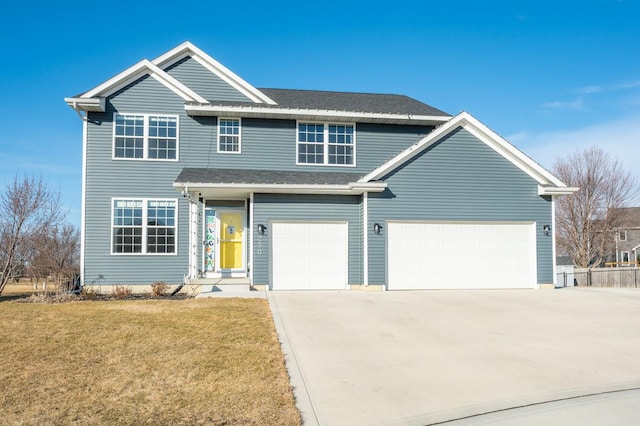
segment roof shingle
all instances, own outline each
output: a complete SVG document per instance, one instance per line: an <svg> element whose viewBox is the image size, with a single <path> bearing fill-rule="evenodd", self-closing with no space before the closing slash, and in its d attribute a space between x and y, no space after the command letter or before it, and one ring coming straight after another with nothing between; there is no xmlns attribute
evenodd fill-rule
<svg viewBox="0 0 640 426"><path fill-rule="evenodd" d="M358 181L362 175L358 173L332 172L312 172L288 171L233 169L201 168L184 168L176 179L176 183L190 184L201 183L230 184L285 184L320 185L346 185L350 183Z"/></svg>

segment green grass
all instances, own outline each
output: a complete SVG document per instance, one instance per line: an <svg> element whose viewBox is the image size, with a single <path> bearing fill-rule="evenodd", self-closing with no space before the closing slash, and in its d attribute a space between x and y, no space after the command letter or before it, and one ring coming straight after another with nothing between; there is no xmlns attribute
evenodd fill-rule
<svg viewBox="0 0 640 426"><path fill-rule="evenodd" d="M267 302L262 299L210 299L74 302L57 304L19 303L0 298L0 424L132 424L295 425L301 422L294 400Z"/></svg>

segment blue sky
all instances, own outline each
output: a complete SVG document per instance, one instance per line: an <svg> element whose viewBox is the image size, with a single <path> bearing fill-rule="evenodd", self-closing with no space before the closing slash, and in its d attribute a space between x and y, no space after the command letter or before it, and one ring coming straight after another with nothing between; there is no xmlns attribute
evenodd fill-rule
<svg viewBox="0 0 640 426"><path fill-rule="evenodd" d="M541 1L407 1L399 3L373 0L362 2L340 1L198 2L37 2L29 0L4 4L0 23L1 63L0 72L0 186L11 180L18 173L41 175L51 187L60 189L70 222L79 226L81 199L81 121L62 99L88 90L144 58L153 59L187 39L256 87L268 87L405 94L450 113L466 110L548 169L556 159L584 146L598 145L619 158L640 178L637 156L640 127L640 4L631 0Z"/></svg>

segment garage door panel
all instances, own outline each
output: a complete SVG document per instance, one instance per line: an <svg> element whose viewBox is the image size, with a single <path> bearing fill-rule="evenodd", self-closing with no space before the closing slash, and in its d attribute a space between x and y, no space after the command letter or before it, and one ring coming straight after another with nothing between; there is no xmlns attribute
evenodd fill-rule
<svg viewBox="0 0 640 426"><path fill-rule="evenodd" d="M272 289L277 290L305 290L345 289L347 285L347 258L348 246L347 223L286 223L276 222L271 225L272 231Z"/></svg>
<svg viewBox="0 0 640 426"><path fill-rule="evenodd" d="M535 288L536 275L535 223L412 223L390 222L387 227L388 231L388 288L390 289L512 288Z"/></svg>

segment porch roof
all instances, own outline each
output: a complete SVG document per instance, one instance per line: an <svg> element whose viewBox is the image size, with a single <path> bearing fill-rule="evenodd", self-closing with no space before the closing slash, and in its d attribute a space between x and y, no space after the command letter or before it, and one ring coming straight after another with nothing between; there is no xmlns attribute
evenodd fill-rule
<svg viewBox="0 0 640 426"><path fill-rule="evenodd" d="M173 186L185 195L194 194L204 198L217 197L225 198L234 197L245 197L252 193L324 194L357 195L367 192L382 192L386 187L386 183L379 181L374 181L363 183L357 181L362 177L362 173L336 172L318 172L267 170L237 169L203 168L184 168L174 182Z"/></svg>

